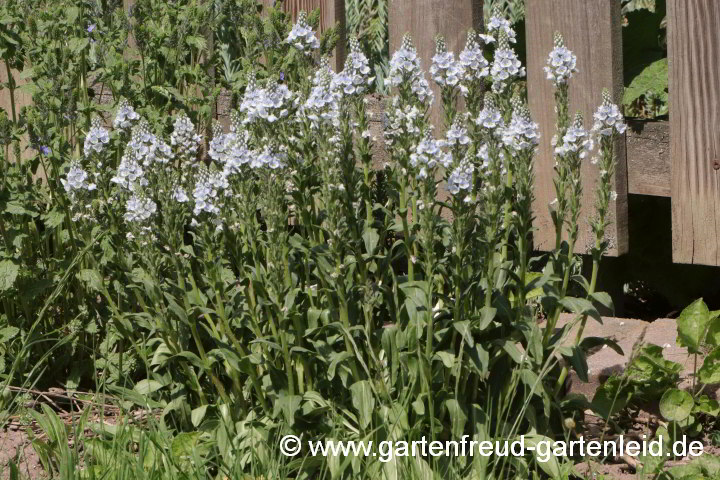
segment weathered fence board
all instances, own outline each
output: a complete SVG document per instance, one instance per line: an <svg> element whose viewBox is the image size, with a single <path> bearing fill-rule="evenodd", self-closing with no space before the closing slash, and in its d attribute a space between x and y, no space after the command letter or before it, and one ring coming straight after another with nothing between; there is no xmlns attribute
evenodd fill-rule
<svg viewBox="0 0 720 480"><path fill-rule="evenodd" d="M589 127L592 123L592 114L600 103L602 90L608 88L616 102L620 103L623 93L620 2L613 0L528 0L526 4L527 72L529 104L534 120L540 124L541 146L536 157L535 247L541 250L554 249L555 233L548 206L556 196L553 181L553 152L550 141L555 132L555 121L553 87L543 71L547 57L553 46L553 35L556 30L564 35L567 46L577 55L579 72L570 80L570 114L581 111ZM612 224L606 233L610 244L608 254L615 257L628 251L627 204L627 181L624 139L617 144L618 166L614 181L618 199L610 205L610 217ZM577 252L584 253L595 243L587 222L594 209L594 188L598 175L596 166L587 161L583 167L584 190L582 222L576 247Z"/></svg>
<svg viewBox="0 0 720 480"><path fill-rule="evenodd" d="M464 48L467 37L467 31L472 28L478 31L483 31L483 20L482 1L478 0L391 0L389 10L389 28L390 50L391 54L401 46L403 36L407 33L411 34L424 70L428 71L435 52L435 36L440 35L445 37L448 50L458 54ZM433 124L440 128L443 124L442 103L440 99L440 89L428 78L435 94L435 99L431 113Z"/></svg>
<svg viewBox="0 0 720 480"><path fill-rule="evenodd" d="M669 197L671 193L670 127L668 121L629 121L626 137L628 188L628 194L636 194Z"/></svg>
<svg viewBox="0 0 720 480"><path fill-rule="evenodd" d="M671 190L672 198L673 262L712 265L720 265L720 133L717 128L720 117L720 72L717 65L720 60L720 3L715 0L669 0L668 5L668 42L672 175Z"/></svg>

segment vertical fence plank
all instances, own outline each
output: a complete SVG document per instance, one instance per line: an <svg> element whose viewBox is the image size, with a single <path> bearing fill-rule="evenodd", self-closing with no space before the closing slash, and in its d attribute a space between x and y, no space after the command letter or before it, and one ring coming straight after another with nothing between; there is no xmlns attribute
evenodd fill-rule
<svg viewBox="0 0 720 480"><path fill-rule="evenodd" d="M424 70L428 71L435 52L435 36L440 35L444 36L447 43L448 50L459 54L464 47L467 37L467 31L472 28L481 32L483 28L483 2L479 0L390 0L389 15L389 30L390 50L391 54L401 46L403 36L407 33L411 34ZM435 99L431 113L431 118L436 128L441 128L444 122L440 97L440 90L428 77L435 95Z"/></svg>
<svg viewBox="0 0 720 480"><path fill-rule="evenodd" d="M720 36L717 27L720 23L720 3L715 0L669 0L668 5L668 36L671 149L671 188L673 255L673 262L720 266L720 133L717 128L720 117L720 73L717 68L720 57Z"/></svg>
<svg viewBox="0 0 720 480"><path fill-rule="evenodd" d="M600 103L602 90L607 88L618 105L623 95L621 21L620 2L615 0L528 0L526 4L527 65L529 105L534 119L540 124L541 144L535 161L536 177L535 200L536 228L534 239L536 250L551 250L555 244L555 233L548 206L556 196L553 183L554 171L553 149L550 142L555 132L554 90L543 69L548 55L553 46L553 35L556 30L565 36L566 45L577 55L578 72L571 78L569 91L571 119L577 110L583 113L587 127L592 126L592 114ZM609 244L608 255L615 256L628 252L627 204L627 170L624 138L616 144L618 164L614 181L618 199L610 205L610 219L612 223L606 234ZM576 246L577 253L587 253L594 244L594 238L587 221L594 211L594 191L598 176L597 167L588 161L583 165L582 176L584 184L583 204L579 236Z"/></svg>

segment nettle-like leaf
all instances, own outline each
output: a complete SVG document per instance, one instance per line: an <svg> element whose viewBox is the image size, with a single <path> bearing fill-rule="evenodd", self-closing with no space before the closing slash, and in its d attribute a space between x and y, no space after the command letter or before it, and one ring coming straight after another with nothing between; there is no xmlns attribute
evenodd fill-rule
<svg viewBox="0 0 720 480"><path fill-rule="evenodd" d="M0 263L0 293L4 292L12 288L18 275L20 268L18 264L10 260L2 260Z"/></svg>
<svg viewBox="0 0 720 480"><path fill-rule="evenodd" d="M700 353L700 347L704 343L711 321L711 317L709 309L702 299L698 299L683 310L677 320L677 329L678 335L677 340L677 344L687 348L690 353Z"/></svg>
<svg viewBox="0 0 720 480"><path fill-rule="evenodd" d="M702 367L698 370L697 375L701 383L710 384L720 383L720 348L717 348L705 357Z"/></svg>

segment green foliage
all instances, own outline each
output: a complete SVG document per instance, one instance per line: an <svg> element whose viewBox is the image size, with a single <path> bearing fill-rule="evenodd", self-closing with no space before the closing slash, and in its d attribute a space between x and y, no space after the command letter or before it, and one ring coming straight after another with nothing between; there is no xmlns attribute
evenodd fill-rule
<svg viewBox="0 0 720 480"><path fill-rule="evenodd" d="M625 90L623 98L623 102L626 107L626 114L629 116L645 118L653 118L667 115L669 111L668 102L668 62L666 57L652 63L636 76L632 80Z"/></svg>
<svg viewBox="0 0 720 480"><path fill-rule="evenodd" d="M278 455L278 440L288 433L305 438L371 441L469 438L493 441L529 434L536 441L570 435L569 420L581 417L586 403L564 397L564 384L571 367L586 379L588 349L609 341L581 338L588 318L599 320L598 306L613 307L609 297L594 289L600 262L605 251L615 143L621 122L599 131L603 173L592 227L596 238L591 282L577 274L579 261L566 241L549 254L533 257L533 158L538 140L518 74L491 79L480 73L466 80L475 95L466 115L458 111L461 89L448 82L441 98L448 122L464 132L467 142L434 139L419 72L399 73L387 111L388 165L375 171L364 91L337 88L324 61L339 36L331 29L318 40L318 49L288 41L293 24L279 7L264 13L254 0L208 2L139 0L129 16L117 2L11 0L1 5L3 25L13 23L20 41L1 53L21 66L33 104L8 116L10 142L4 156L27 161L3 162L0 193L0 329L4 383L112 392L124 416L140 411L147 424L90 425L86 418L68 430L50 409L32 413L47 436L32 439L48 471L68 479L82 463L82 477L285 478L430 477L523 479L540 475L569 478L570 462L518 459L397 458L387 464L374 457L312 457L305 447L295 459ZM358 26L381 78L385 34L372 22ZM234 109L229 133L213 122L217 99L224 88ZM461 170L469 177L446 201L438 200L439 178ZM495 109L507 131L476 124L481 109ZM366 3L375 19L386 15L386 2ZM315 11L297 23L301 32L319 21ZM571 216L558 229L578 232L579 219ZM562 311L575 315L572 323L556 329ZM578 339L568 342L571 329L580 323ZM22 153L21 136L28 135L30 148ZM579 209L581 194L568 192ZM552 316L540 324L541 309ZM85 426L95 435L83 438Z"/></svg>
<svg viewBox="0 0 720 480"><path fill-rule="evenodd" d="M632 0L624 4L623 9L625 24L623 28L623 55L625 92L623 101L626 115L635 117L651 119L668 114L668 83L665 9L665 0Z"/></svg>

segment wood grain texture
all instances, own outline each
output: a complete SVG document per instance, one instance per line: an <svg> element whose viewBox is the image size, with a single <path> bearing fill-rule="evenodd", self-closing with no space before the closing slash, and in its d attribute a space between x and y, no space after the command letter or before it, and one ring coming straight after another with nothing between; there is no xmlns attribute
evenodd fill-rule
<svg viewBox="0 0 720 480"><path fill-rule="evenodd" d="M339 24L339 32L340 36L332 59L332 64L335 69L339 71L343 68L344 64L346 45L347 42L345 28L345 4L344 0L286 0L282 3L283 10L291 14L293 20L296 19L298 14L302 11L309 13L317 9L321 10L320 11L319 34ZM274 4L276 0L259 0L266 8Z"/></svg>
<svg viewBox="0 0 720 480"><path fill-rule="evenodd" d="M431 118L438 131L444 131L444 120L439 89L430 78L428 73L435 50L435 37L440 34L445 37L448 49L457 55L464 48L467 38L467 31L473 27L476 31L483 31L482 0L390 0L389 17L390 55L401 46L403 35L410 33L418 52L422 67L426 72L426 77L432 86L435 97L431 112Z"/></svg>
<svg viewBox="0 0 720 480"><path fill-rule="evenodd" d="M540 125L541 145L536 156L535 249L549 250L555 247L555 233L548 206L556 196L553 183L554 163L551 140L555 133L554 90L543 69L548 55L553 46L553 37L555 30L563 34L567 47L576 54L578 71L570 81L570 117L580 110L584 116L587 128L592 125L592 114L601 102L602 89L608 88L616 104L620 104L623 92L621 19L620 2L615 0L527 0L526 7L527 72L529 105L534 119ZM611 203L609 215L612 223L605 234L609 242L608 256L618 256L628 251L627 204L627 174L624 138L616 144L618 163L614 181L617 200ZM584 194L580 230L575 252L587 253L594 244L594 237L587 222L594 211L594 191L598 176L596 167L587 161L583 166Z"/></svg>
<svg viewBox="0 0 720 480"><path fill-rule="evenodd" d="M671 191L670 125L668 121L629 121L626 137L628 193L633 194L670 197Z"/></svg>
<svg viewBox="0 0 720 480"><path fill-rule="evenodd" d="M720 135L718 128L720 101L720 72L717 67L720 56L720 35L717 28L720 23L720 3L715 0L669 0L667 4L671 146L672 170L671 194L672 216L673 262L720 266Z"/></svg>

